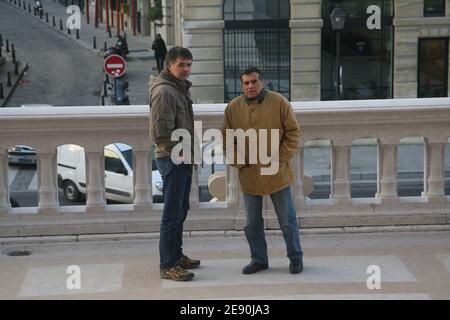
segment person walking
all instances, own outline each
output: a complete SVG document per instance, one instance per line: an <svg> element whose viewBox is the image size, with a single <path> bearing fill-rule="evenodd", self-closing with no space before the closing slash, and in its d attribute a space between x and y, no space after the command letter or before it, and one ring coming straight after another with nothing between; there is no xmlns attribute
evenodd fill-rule
<svg viewBox="0 0 450 320"><path fill-rule="evenodd" d="M190 75L193 58L192 54L188 49L176 46L167 52L167 68L157 76L151 76L149 83L150 111L150 138L156 145L156 163L163 180L163 195L164 207L161 221L159 249L160 257L160 278L178 281L184 281L191 280L195 274L187 270L196 268L200 265L200 261L189 258L183 254L182 245L183 225L189 209L189 202L193 168L191 162L187 161L188 155L182 153L181 155L176 152L172 156L172 150L178 142L170 140L172 133L179 128L189 131L193 141L194 133L193 109L189 90L192 84L187 80ZM191 149L194 145L191 140Z"/></svg>
<svg viewBox="0 0 450 320"><path fill-rule="evenodd" d="M166 47L165 42L162 38L161 34L157 33L156 38L153 42L152 46L152 50L154 50L154 54L157 65L158 73L159 75L164 68L164 63L166 56L167 52L167 48Z"/></svg>
<svg viewBox="0 0 450 320"><path fill-rule="evenodd" d="M232 165L238 169L241 189L243 193L246 216L246 224L244 231L250 248L251 262L241 270L245 274L250 274L269 268L268 257L264 231L264 222L262 214L262 201L264 195L270 195L273 203L286 245L287 255L290 260L289 269L292 274L299 274L303 268L303 253L300 242L300 233L290 187L294 178L291 161L298 150L298 142L301 134L301 130L296 120L295 115L288 100L280 94L273 91L269 91L264 88L261 70L255 67L249 67L241 73L240 78L244 94L232 100L225 109L223 129L224 150L227 155L227 159L236 159L240 155L243 163L237 163L237 160L232 160ZM239 145L234 132L234 154L227 154L227 138L229 128L233 132L240 128L245 132L250 129L257 131L257 139L261 139L260 130L278 130L279 141L267 141L267 149L272 150L271 143L278 143L277 154L271 154L270 162L277 163L276 172L263 172L269 165L261 163L260 158L252 164L250 160L252 156L248 151L262 145L266 142L245 142L245 145Z"/></svg>

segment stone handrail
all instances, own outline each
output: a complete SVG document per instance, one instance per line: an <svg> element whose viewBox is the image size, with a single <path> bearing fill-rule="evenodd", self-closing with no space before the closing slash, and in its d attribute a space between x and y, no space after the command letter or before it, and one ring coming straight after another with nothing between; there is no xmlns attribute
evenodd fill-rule
<svg viewBox="0 0 450 320"><path fill-rule="evenodd" d="M148 232L158 231L162 204L152 204L151 185L151 171L149 167L148 106L98 107L0 108L0 237L18 236L65 235L101 233ZM435 98L431 99L411 99L317 102L296 102L292 104L303 133L300 142L300 151L294 159L295 177L293 192L301 227L336 227L386 225L449 224L450 218L450 204L445 192L445 146L450 136L450 98ZM199 203L197 176L193 180L190 214L184 230L241 230L246 222L236 169L227 166L227 202ZM38 207L11 208L9 202L8 177L8 146L23 144L33 146L38 154ZM106 204L103 153L104 146L119 142L132 145L134 157L134 184L135 198L133 204L113 205ZM56 166L56 148L64 144L76 144L85 148L86 155L87 197L86 206L59 206ZM302 192L303 162L303 147L306 142L315 139L328 139L331 143L331 198L324 200L313 200L304 197ZM401 138L423 136L425 142L424 189L421 197L397 197L397 148ZM358 138L376 138L378 146L377 194L373 199L351 199L351 143ZM225 104L203 105L194 105L196 120L202 121L204 129L221 128ZM277 228L277 221L270 201L264 200L264 215L267 228Z"/></svg>

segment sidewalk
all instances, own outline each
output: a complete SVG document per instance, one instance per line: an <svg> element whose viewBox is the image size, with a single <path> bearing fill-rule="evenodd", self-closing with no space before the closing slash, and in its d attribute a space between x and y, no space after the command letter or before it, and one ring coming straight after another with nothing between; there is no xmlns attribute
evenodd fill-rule
<svg viewBox="0 0 450 320"><path fill-rule="evenodd" d="M13 63L11 42L10 41L9 52L6 52L6 40L10 39L2 39L3 45L0 49L1 50L0 65L0 84L2 84L2 92L0 92L0 107L3 107L7 102L22 77L24 73L28 68L28 64L25 60L20 57L20 52L15 51L16 61L18 61L17 72L17 76L15 73L15 64ZM8 86L8 71L10 74L10 82L11 86Z"/></svg>
<svg viewBox="0 0 450 320"><path fill-rule="evenodd" d="M78 242L71 242L71 236L55 238L56 242L39 244L39 240L34 239L32 244L10 244L0 247L0 299L190 299L255 299L259 300L278 299L450 299L450 235L449 231L437 232L407 232L322 234L307 229L302 235L302 245L304 253L304 271L297 276L289 273L283 238L278 231L267 232L266 238L269 250L269 269L252 275L243 275L240 269L249 262L248 245L242 233L235 232L226 237L224 232L185 234L184 251L188 256L202 260L200 268L195 270L195 279L189 282L177 282L159 279L158 234L141 236L135 234L127 236L123 234L120 241L102 240L102 235L78 237ZM67 289L67 281L74 271L79 270L81 289ZM30 250L31 256L9 256L4 253L15 250ZM378 274L380 289L375 287Z"/></svg>
<svg viewBox="0 0 450 320"><path fill-rule="evenodd" d="M69 16L66 12L67 8L61 4L53 0L43 1L44 14L42 18L35 16L35 18L66 35L87 49L92 50L102 57L105 44L107 48L114 46L117 39L116 34L116 29L112 29L112 38L106 31L106 25L103 23L99 23L98 28L94 28L94 13L93 6L91 3L90 18L90 23L87 24L85 15L81 14L81 28L79 31L79 40L76 36L76 30L71 30L69 35L66 25L66 21ZM126 32L127 40L130 53L127 57L127 73L122 77L129 82L129 86L130 104L139 105L148 104L148 80L151 73L156 74L156 63L153 56L153 51L150 50L152 40L150 36L132 35L132 32ZM21 8L18 3L15 5L7 0L5 2L23 11L32 16L33 16L33 10L28 13L28 1L33 8L33 3L31 0L25 1L27 10L23 10L23 3ZM99 79L99 89L103 90L103 79ZM55 18L55 26L53 26L53 15ZM94 36L96 41L96 48L94 48ZM48 23L46 19L46 13L48 13ZM59 29L62 22L63 30Z"/></svg>

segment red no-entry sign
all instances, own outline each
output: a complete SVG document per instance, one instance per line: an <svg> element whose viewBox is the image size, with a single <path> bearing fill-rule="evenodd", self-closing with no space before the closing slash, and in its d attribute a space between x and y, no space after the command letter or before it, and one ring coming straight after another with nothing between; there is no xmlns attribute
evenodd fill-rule
<svg viewBox="0 0 450 320"><path fill-rule="evenodd" d="M114 54L109 56L104 60L104 71L111 76L115 78L122 76L126 71L126 61L119 55Z"/></svg>

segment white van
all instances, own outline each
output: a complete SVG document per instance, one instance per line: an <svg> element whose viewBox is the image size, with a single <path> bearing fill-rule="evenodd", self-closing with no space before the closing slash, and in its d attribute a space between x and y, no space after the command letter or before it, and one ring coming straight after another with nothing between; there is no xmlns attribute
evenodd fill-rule
<svg viewBox="0 0 450 320"><path fill-rule="evenodd" d="M134 200L133 187L134 183L133 179L132 150L131 146L120 143L107 145L104 149L105 169L105 179L106 199L124 203L132 203ZM86 169L84 148L77 145L69 144L58 147L57 165L58 179L58 186L63 189L65 199L69 201L78 202L86 192ZM154 149L153 146L151 150L152 160L152 180L153 184L152 189L154 202L162 202L162 188L163 184L162 179L156 167L156 163L154 159Z"/></svg>

